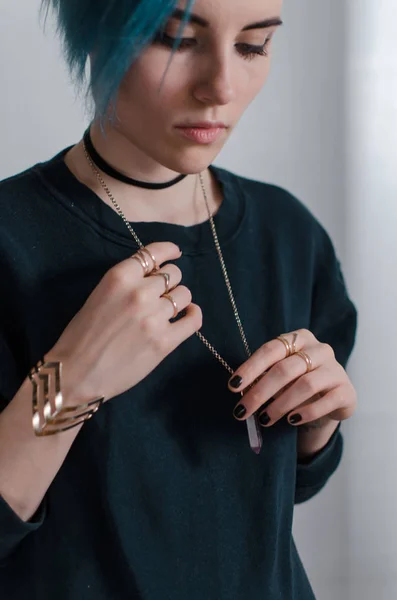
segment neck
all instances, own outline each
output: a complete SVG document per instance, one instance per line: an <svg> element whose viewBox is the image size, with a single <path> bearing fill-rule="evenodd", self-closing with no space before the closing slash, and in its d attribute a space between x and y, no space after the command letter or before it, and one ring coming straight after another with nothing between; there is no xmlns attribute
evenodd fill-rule
<svg viewBox="0 0 397 600"><path fill-rule="evenodd" d="M165 222L188 226L204 222L209 218L197 175L190 175L172 187L161 190L145 189L126 184L104 174L100 171L113 196L120 206L128 221L135 222L144 221L148 222L152 221ZM91 126L91 137L95 148L102 158L121 173L138 180L157 183L171 180L178 176L177 172L171 170L157 163L141 152L117 130L108 128L105 139L96 123ZM65 158L65 163L76 178L89 188L113 209L113 204L99 182L86 159L81 141L69 151ZM216 213L222 201L220 191L210 172L206 170L203 175L211 212Z"/></svg>

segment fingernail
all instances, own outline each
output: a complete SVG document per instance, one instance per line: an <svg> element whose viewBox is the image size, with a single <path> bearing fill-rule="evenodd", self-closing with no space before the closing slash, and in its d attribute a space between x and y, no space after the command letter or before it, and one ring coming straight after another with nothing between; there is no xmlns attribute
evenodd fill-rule
<svg viewBox="0 0 397 600"><path fill-rule="evenodd" d="M236 406L233 412L233 414L236 418L240 419L241 418L247 413L245 405L240 404Z"/></svg>
<svg viewBox="0 0 397 600"><path fill-rule="evenodd" d="M236 375L229 381L229 385L233 388L237 389L241 385L243 380L242 379L240 376Z"/></svg>
<svg viewBox="0 0 397 600"><path fill-rule="evenodd" d="M295 424L300 422L302 420L302 416L299 414L295 414L289 417L289 421L291 424Z"/></svg>
<svg viewBox="0 0 397 600"><path fill-rule="evenodd" d="M265 426L269 424L271 420L271 419L267 413L265 412L259 416L259 421L261 425Z"/></svg>

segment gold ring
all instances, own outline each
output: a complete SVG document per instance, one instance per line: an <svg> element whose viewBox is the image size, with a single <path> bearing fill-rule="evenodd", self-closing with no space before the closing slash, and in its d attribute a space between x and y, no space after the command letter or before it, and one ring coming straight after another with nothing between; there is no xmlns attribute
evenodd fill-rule
<svg viewBox="0 0 397 600"><path fill-rule="evenodd" d="M146 253L152 261L153 265L152 271L157 271L158 269L158 268L155 257L153 255L146 247L142 247L140 250L141 253Z"/></svg>
<svg viewBox="0 0 397 600"><path fill-rule="evenodd" d="M292 343L290 343L286 336L288 334L282 334L276 338L277 340L281 341L284 345L287 351L286 358L297 352L296 342L298 335L298 333L294 332L293 334L293 338Z"/></svg>
<svg viewBox="0 0 397 600"><path fill-rule="evenodd" d="M296 353L296 354L305 360L307 367L306 373L307 373L313 370L313 365L312 361L310 357L307 353L303 351L300 351Z"/></svg>
<svg viewBox="0 0 397 600"><path fill-rule="evenodd" d="M282 342L284 345L286 349L286 358L290 356L292 353L292 347L287 338L283 334L279 336L276 339Z"/></svg>
<svg viewBox="0 0 397 600"><path fill-rule="evenodd" d="M132 256L130 257L133 259L138 261L143 269L145 277L148 273L149 273L150 269L149 263L144 255L141 251L142 250L138 250L138 252Z"/></svg>
<svg viewBox="0 0 397 600"><path fill-rule="evenodd" d="M161 296L162 298L166 298L170 302L172 303L174 309L174 313L172 317L173 318L174 318L178 315L179 311L178 307L175 301L171 295L167 293L166 293Z"/></svg>
<svg viewBox="0 0 397 600"><path fill-rule="evenodd" d="M296 342L298 335L298 333L296 332L293 333L292 350L292 354L298 353L297 352Z"/></svg>
<svg viewBox="0 0 397 600"><path fill-rule="evenodd" d="M168 294L170 290L170 276L168 273L164 272L153 272L149 274L151 275L149 276L161 276L164 278L165 282L165 291L163 295L164 297L164 294Z"/></svg>

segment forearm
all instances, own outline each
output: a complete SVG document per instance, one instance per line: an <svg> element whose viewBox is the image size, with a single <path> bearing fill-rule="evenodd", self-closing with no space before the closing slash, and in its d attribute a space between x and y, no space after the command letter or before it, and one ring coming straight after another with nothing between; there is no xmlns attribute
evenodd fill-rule
<svg viewBox="0 0 397 600"><path fill-rule="evenodd" d="M14 398L0 415L0 494L18 516L25 521L30 520L39 507L50 485L65 459L82 425L76 427L68 431L45 437L37 437L34 433L32 425L32 384L27 377ZM65 397L70 396L67 391Z"/></svg>
<svg viewBox="0 0 397 600"><path fill-rule="evenodd" d="M297 444L298 460L308 459L318 453L326 446L340 423L328 417L325 417L316 421L302 425L298 429L298 440Z"/></svg>

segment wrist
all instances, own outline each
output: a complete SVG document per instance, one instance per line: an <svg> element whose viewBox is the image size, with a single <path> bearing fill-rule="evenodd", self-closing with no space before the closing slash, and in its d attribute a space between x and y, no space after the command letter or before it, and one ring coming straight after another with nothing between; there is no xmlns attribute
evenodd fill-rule
<svg viewBox="0 0 397 600"><path fill-rule="evenodd" d="M321 421L321 425L316 422L316 425L311 427L307 427L307 423L304 430L302 425L299 427L298 432L297 451L299 460L306 460L312 458L322 450L323 450L337 430L340 424L340 422L325 416Z"/></svg>
<svg viewBox="0 0 397 600"><path fill-rule="evenodd" d="M65 354L55 346L55 347L45 354L43 358L44 362L60 363L60 370L61 388L63 403L64 407L69 407L89 402L95 398L100 396L94 388L90 381L87 374L88 370L83 361Z"/></svg>
<svg viewBox="0 0 397 600"><path fill-rule="evenodd" d="M80 426L94 415L101 406L104 400L104 396L92 397L89 393L83 379L63 378L64 363L56 353L49 352L31 369L29 376L32 386L32 409L33 413L32 424L36 436L40 437L52 435L70 430Z"/></svg>

